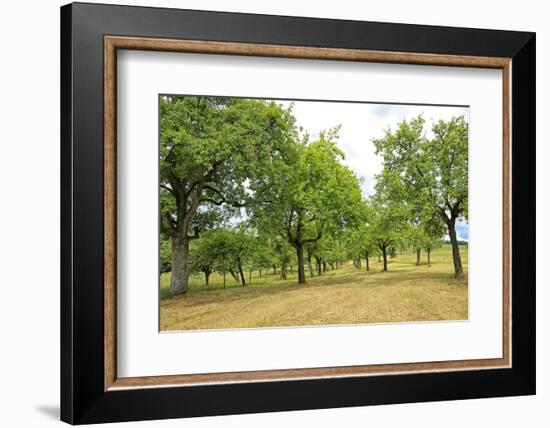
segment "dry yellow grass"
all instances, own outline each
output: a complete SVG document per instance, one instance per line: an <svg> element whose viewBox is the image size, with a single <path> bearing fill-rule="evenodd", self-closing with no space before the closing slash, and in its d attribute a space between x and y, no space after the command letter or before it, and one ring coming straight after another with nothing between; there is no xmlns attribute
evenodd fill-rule
<svg viewBox="0 0 550 428"><path fill-rule="evenodd" d="M404 254L390 260L389 272L381 272L381 264L372 259L370 272L357 270L350 263L318 277L307 278L307 285L297 285L295 277L283 282L273 275L260 279L255 271L252 285L241 287L231 281L231 288L220 289L221 278L211 278L210 290L201 285L202 277L192 278L190 293L161 300L160 325L162 331L181 330L346 324L450 320L463 320L468 318L467 247L460 247L466 276L460 280L454 279L450 247L446 246L433 252L431 268L425 264L415 266L413 253ZM166 288L169 282L169 274L161 277L161 287Z"/></svg>

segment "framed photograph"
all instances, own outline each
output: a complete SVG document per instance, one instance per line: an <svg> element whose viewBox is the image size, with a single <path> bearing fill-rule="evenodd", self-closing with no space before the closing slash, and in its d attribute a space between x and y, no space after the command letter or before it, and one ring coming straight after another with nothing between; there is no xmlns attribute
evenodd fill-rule
<svg viewBox="0 0 550 428"><path fill-rule="evenodd" d="M534 33L75 3L61 7L61 189L62 193L61 374L61 420L76 424L535 394L535 39Z"/></svg>

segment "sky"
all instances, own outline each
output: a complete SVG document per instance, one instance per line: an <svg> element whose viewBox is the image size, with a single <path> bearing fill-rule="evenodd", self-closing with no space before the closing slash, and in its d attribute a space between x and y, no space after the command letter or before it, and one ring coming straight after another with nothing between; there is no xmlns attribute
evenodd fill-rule
<svg viewBox="0 0 550 428"><path fill-rule="evenodd" d="M365 197L374 194L375 176L382 171L382 162L380 157L375 154L375 149L372 139L383 137L384 131L390 127L393 131L399 122L412 119L420 114L424 115L426 135L430 137L432 123L436 122L441 119L448 120L453 117L463 115L468 122L468 108L452 106L429 106L389 104L301 101L287 101L275 100L287 108L293 102L293 113L297 120L298 125L314 139L323 131L341 125L338 145L345 154L344 163L363 179L362 192ZM458 222L456 227L458 238L462 240L468 240L468 228L466 222Z"/></svg>

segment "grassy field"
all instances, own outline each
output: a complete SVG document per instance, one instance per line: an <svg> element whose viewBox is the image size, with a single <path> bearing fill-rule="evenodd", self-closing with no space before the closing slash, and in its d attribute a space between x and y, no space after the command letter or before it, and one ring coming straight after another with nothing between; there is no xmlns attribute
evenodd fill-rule
<svg viewBox="0 0 550 428"><path fill-rule="evenodd" d="M432 266L427 266L424 253L421 266L415 266L415 255L411 252L400 254L395 258L389 259L389 272L381 272L382 264L372 257L370 271L365 271L364 260L361 272L349 262L340 268L312 278L307 277L307 285L297 285L296 273L288 275L288 279L283 281L271 271L267 277L259 278L258 271L253 272L251 285L243 287L227 274L227 288L222 289L222 276L212 273L209 288L204 286L204 276L190 277L190 290L186 295L171 296L169 292L169 273L161 276L160 326L162 331L179 330L344 324L446 320L463 320L468 318L468 297L467 274L468 258L467 247L461 246L461 253L465 274L463 279L454 279L451 250L450 246L445 246L432 252Z"/></svg>

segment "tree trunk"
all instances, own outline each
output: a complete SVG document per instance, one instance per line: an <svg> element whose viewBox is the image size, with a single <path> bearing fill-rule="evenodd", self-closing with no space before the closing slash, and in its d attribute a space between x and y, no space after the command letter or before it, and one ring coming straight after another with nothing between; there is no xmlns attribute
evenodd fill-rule
<svg viewBox="0 0 550 428"><path fill-rule="evenodd" d="M205 286L208 286L209 284L209 280L210 272L204 272L205 276Z"/></svg>
<svg viewBox="0 0 550 428"><path fill-rule="evenodd" d="M259 269L259 278L262 278L262 269Z"/></svg>
<svg viewBox="0 0 550 428"><path fill-rule="evenodd" d="M452 247L453 260L455 272L455 277L458 278L463 275L463 271L458 243L455 227L455 218L451 218L447 223L449 235Z"/></svg>
<svg viewBox="0 0 550 428"><path fill-rule="evenodd" d="M238 277L234 271L233 269L229 269L229 271L233 278L236 282L239 282L239 278Z"/></svg>
<svg viewBox="0 0 550 428"><path fill-rule="evenodd" d="M225 290L226 286L226 272L224 268L223 275L223 287Z"/></svg>
<svg viewBox="0 0 550 428"><path fill-rule="evenodd" d="M316 261L316 265L317 273L319 276L322 274L321 263L321 258L319 257L315 257Z"/></svg>
<svg viewBox="0 0 550 428"><path fill-rule="evenodd" d="M276 266L277 265L273 264L273 274L276 275Z"/></svg>
<svg viewBox="0 0 550 428"><path fill-rule="evenodd" d="M327 271L327 264L324 260L322 263L323 267L323 273L326 273Z"/></svg>
<svg viewBox="0 0 550 428"><path fill-rule="evenodd" d="M421 257L421 250L422 249L418 248L416 250L416 266L418 266L420 265Z"/></svg>
<svg viewBox="0 0 550 428"><path fill-rule="evenodd" d="M249 272L249 282L248 280L249 285L251 285L252 271L252 269L250 269Z"/></svg>
<svg viewBox="0 0 550 428"><path fill-rule="evenodd" d="M237 260L238 269L241 280L241 282L242 286L246 286L246 283L242 267L241 261L242 260L238 259Z"/></svg>
<svg viewBox="0 0 550 428"><path fill-rule="evenodd" d="M304 261L303 246L301 245L296 245L297 260L298 268L298 283L301 284L305 284L306 282L304 267Z"/></svg>
<svg viewBox="0 0 550 428"><path fill-rule="evenodd" d="M383 271L388 271L387 266L387 250L386 252L387 247L385 246L384 245L382 249L383 263Z"/></svg>
<svg viewBox="0 0 550 428"><path fill-rule="evenodd" d="M430 256L431 254L431 250L429 249L427 249L427 256L428 266L431 266L431 260Z"/></svg>
<svg viewBox="0 0 550 428"><path fill-rule="evenodd" d="M312 260L311 261L312 257L311 252L308 251L307 260L310 277L313 277Z"/></svg>
<svg viewBox="0 0 550 428"><path fill-rule="evenodd" d="M281 267L280 273L280 277L282 280L286 280L287 278L287 274L286 276L287 270L286 264L282 264Z"/></svg>
<svg viewBox="0 0 550 428"><path fill-rule="evenodd" d="M170 291L176 294L186 293L188 288L188 267L189 245L189 239L186 237L172 237L171 248L172 252L171 257L171 270Z"/></svg>
<svg viewBox="0 0 550 428"><path fill-rule="evenodd" d="M367 251L365 252L366 266L366 270L368 271L370 270L369 263L369 252Z"/></svg>

